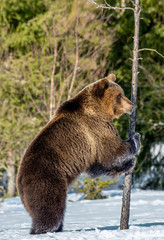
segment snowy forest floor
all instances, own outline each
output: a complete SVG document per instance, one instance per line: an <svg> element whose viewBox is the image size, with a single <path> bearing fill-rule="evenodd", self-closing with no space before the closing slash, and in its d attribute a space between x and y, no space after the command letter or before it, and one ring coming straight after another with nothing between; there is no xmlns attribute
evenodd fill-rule
<svg viewBox="0 0 164 240"><path fill-rule="evenodd" d="M29 235L29 231L31 226L31 219L21 203L20 198L18 197L7 199L0 203L0 240L39 240L37 239L46 240L52 239L63 240L99 240L110 239L114 240L116 239L131 240L164 239L164 191L150 191L132 190L131 201L130 224L129 230L119 230L120 217L122 200L122 191L117 190L103 192L109 197L107 199L97 200L81 200L81 194L68 194L67 205L64 224L64 231L61 233L49 233L41 235Z"/></svg>

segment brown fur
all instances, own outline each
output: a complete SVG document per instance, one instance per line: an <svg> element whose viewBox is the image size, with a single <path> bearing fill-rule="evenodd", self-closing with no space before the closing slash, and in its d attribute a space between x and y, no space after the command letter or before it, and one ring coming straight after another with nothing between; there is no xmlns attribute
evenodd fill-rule
<svg viewBox="0 0 164 240"><path fill-rule="evenodd" d="M19 170L17 180L17 184L20 196L24 205L32 218L33 222L31 234L37 234L62 230L66 196L69 185L83 172L87 172L92 176L109 175L114 176L128 170L134 166L133 155L137 153L140 147L139 140L139 135L136 134L133 139L126 141L122 141L114 125L112 120L119 117L124 113L132 111L132 103L124 96L124 92L118 84L114 83L115 76L112 74L107 77L87 86L73 98L61 105L53 118L35 138L29 146L22 160Z"/></svg>

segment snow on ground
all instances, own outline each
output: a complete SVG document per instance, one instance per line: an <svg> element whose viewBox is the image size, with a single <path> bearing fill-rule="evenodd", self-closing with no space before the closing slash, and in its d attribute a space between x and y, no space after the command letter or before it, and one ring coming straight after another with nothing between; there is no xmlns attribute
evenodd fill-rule
<svg viewBox="0 0 164 240"><path fill-rule="evenodd" d="M8 199L0 203L0 240L39 240L37 239L46 240L54 239L59 240L102 240L109 239L137 240L164 239L164 191L150 191L132 190L131 201L130 230L119 230L120 215L122 200L122 190L114 190L105 192L108 195L108 199L96 200L81 200L81 194L68 194L68 202L65 216L64 229L63 233L49 233L41 235L29 235L29 231L31 226L31 219L21 203L20 198L19 197Z"/></svg>

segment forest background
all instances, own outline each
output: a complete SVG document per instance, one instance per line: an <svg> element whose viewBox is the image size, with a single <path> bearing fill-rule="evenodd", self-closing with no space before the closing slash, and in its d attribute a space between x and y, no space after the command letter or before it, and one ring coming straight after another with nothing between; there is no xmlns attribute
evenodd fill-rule
<svg viewBox="0 0 164 240"><path fill-rule="evenodd" d="M117 10L117 11L97 8L87 0L21 0L0 0L0 104L1 108L0 115L0 174L7 172L8 180L8 191L12 197L15 193L15 178L20 161L28 145L38 132L49 120L59 105L64 101L73 96L86 85L112 73L116 74L117 81L122 87L129 98L131 94L132 56L134 28L134 17L132 11ZM134 180L148 173L151 177L143 188L164 189L164 157L161 150L164 143L164 59L154 51L141 51L139 55L139 63L136 132L140 132L142 144L141 150L134 172ZM140 4L142 8L140 26L140 48L152 48L163 54L164 50L164 0L141 0ZM128 139L128 115L114 121L122 139ZM132 2L128 0L109 0L111 6L132 6Z"/></svg>

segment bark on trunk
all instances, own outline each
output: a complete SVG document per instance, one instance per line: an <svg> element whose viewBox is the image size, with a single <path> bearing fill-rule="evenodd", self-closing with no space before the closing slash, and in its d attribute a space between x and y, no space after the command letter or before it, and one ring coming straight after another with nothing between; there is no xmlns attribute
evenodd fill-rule
<svg viewBox="0 0 164 240"><path fill-rule="evenodd" d="M57 47L58 43L57 45L56 34L55 26L54 17L53 20L53 29L54 45L54 49L53 62L53 66L51 76L50 94L50 117L49 117L51 121L51 119L54 113L55 105L55 99L54 101L55 97L54 94L55 90L54 81L54 76L56 69L57 52Z"/></svg>
<svg viewBox="0 0 164 240"><path fill-rule="evenodd" d="M135 0L134 16L135 26L134 40L133 57L132 76L132 81L131 100L134 105L132 113L130 116L129 121L129 138L130 138L134 135L135 131L135 121L136 107L137 89L138 69L138 59L139 39L139 29L140 13L141 9L139 5L140 1L141 0ZM121 230L130 228L129 227L130 205L131 181L132 183L132 171L131 171L125 174L125 180L123 194L122 204L122 208L120 224L120 228Z"/></svg>
<svg viewBox="0 0 164 240"><path fill-rule="evenodd" d="M8 184L8 192L7 192L10 197L14 197L16 192L16 178L15 165L12 160L12 155L11 157L10 155L11 159L9 159L10 163L9 163L7 168Z"/></svg>

